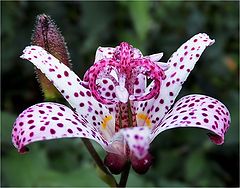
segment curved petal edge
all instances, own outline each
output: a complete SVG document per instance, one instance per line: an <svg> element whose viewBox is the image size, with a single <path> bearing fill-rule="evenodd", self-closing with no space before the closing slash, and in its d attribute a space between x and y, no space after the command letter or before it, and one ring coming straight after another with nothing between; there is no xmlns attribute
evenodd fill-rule
<svg viewBox="0 0 240 188"><path fill-rule="evenodd" d="M211 131L209 135L211 141L218 145L222 144L224 141L224 136L228 129L230 125L230 114L227 108L219 101L213 98L203 95L189 95L184 97L177 101L173 108L167 113L159 125L155 127L152 131L152 139L162 132L166 130L174 128L187 127L196 127L205 129Z"/></svg>
<svg viewBox="0 0 240 188"><path fill-rule="evenodd" d="M85 118L79 116L69 108L63 105L55 103L47 102L49 103L40 103L32 106L23 111L18 117L15 122L12 132L12 142L19 152L24 152L27 150L26 145L37 141L41 141L53 139L77 137L82 137L92 139L99 143L103 148L107 147L108 143L106 141L95 127L91 126Z"/></svg>

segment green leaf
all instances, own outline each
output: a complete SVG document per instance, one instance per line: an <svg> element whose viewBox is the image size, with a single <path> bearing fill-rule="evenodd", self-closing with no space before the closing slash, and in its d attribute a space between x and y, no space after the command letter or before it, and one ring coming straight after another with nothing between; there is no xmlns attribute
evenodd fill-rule
<svg viewBox="0 0 240 188"><path fill-rule="evenodd" d="M179 163L179 161L178 161L180 157L178 152L175 150L171 150L167 151L162 151L160 154L158 161L159 165L157 165L157 170L160 177L166 176L170 176L173 172L174 174L174 168L175 170ZM167 161L169 162L166 162Z"/></svg>
<svg viewBox="0 0 240 188"><path fill-rule="evenodd" d="M11 144L11 133L14 121L16 120L16 116L10 113L5 111L1 111L1 115L2 119L1 124L2 136L1 134L2 138L2 142L9 144Z"/></svg>
<svg viewBox="0 0 240 188"><path fill-rule="evenodd" d="M227 133L226 132L225 140L225 144L238 144L239 142L239 107L235 104L239 104L239 94L237 90L232 90L227 94L229 95L227 99L226 100L226 105L229 109L231 117L231 124L229 129Z"/></svg>
<svg viewBox="0 0 240 188"><path fill-rule="evenodd" d="M140 39L140 40L144 41L146 39L148 31L149 31L151 24L150 9L150 2L146 1L130 1L132 2L127 2L126 5L128 6L133 23L138 36Z"/></svg>
<svg viewBox="0 0 240 188"><path fill-rule="evenodd" d="M60 172L49 170L51 171L46 171L41 178L41 179L42 180L37 182L37 186L45 187L46 186L52 186L61 187L63 186L68 187L72 187L72 186L76 187L80 187L82 186L87 187L91 186L92 187L98 187L98 186L102 187L106 187L106 184L98 177L96 172L93 166L88 162L87 162L79 168L74 171L70 173L62 173L64 172L58 173Z"/></svg>
<svg viewBox="0 0 240 188"><path fill-rule="evenodd" d="M127 183L127 187L152 187L154 186L152 182L150 182L147 178L143 178L145 177L138 174L136 174L131 168L131 171L130 171Z"/></svg>
<svg viewBox="0 0 240 188"><path fill-rule="evenodd" d="M195 151L188 157L185 168L185 175L186 179L190 182L196 182L197 179L203 175L206 170L208 170L208 168L205 157L201 150L196 150L198 151Z"/></svg>
<svg viewBox="0 0 240 188"><path fill-rule="evenodd" d="M10 187L19 186L35 186L37 181L40 181L42 175L45 173L47 164L47 160L45 154L46 153L41 150L37 150L37 148L36 147L32 147L32 151L26 154L20 154L16 152L18 151L13 151L9 153L8 157L6 157L2 158L2 172L3 178L5 181L7 185L3 185L6 186L12 186Z"/></svg>
<svg viewBox="0 0 240 188"><path fill-rule="evenodd" d="M116 187L116 183L113 176L107 174L103 171L97 166L95 168L98 175L100 179L102 179L105 183L111 187Z"/></svg>
<svg viewBox="0 0 240 188"><path fill-rule="evenodd" d="M184 182L179 181L175 180L167 179L163 178L159 178L158 181L158 186L161 187L189 187L189 185L188 185Z"/></svg>
<svg viewBox="0 0 240 188"><path fill-rule="evenodd" d="M17 151L10 152L10 154L2 159L2 176L5 184L2 186L7 186L16 187L21 186L25 187L29 186L33 187L38 186L42 187L49 186L58 186L56 187L64 186L68 187L73 186L79 187L80 186L100 186L104 187L106 185L98 176L96 171L94 167L90 162L85 160L83 164L79 167L69 172L69 171L62 172L49 168L45 150L41 150L33 144L29 153L22 155L16 152ZM60 162L59 165L63 165ZM68 162L71 163L71 161Z"/></svg>

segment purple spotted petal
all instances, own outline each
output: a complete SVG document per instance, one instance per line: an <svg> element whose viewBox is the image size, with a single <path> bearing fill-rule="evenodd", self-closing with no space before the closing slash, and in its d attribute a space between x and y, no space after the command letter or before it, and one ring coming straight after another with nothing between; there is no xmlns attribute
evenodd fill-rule
<svg viewBox="0 0 240 188"><path fill-rule="evenodd" d="M136 95L136 96L142 93L144 93L144 91L146 87L146 77L145 75L139 74L136 79L134 85L134 95ZM133 48L134 54L133 59L136 59L143 58L143 56L140 50L136 48Z"/></svg>
<svg viewBox="0 0 240 188"><path fill-rule="evenodd" d="M121 131L129 147L131 153L132 151L134 155L140 159L146 156L147 155L150 144L150 129L146 127L136 127L132 128L122 129Z"/></svg>
<svg viewBox="0 0 240 188"><path fill-rule="evenodd" d="M148 56L151 61L156 62L157 62L162 58L163 54L164 53L155 53L157 54L153 54Z"/></svg>
<svg viewBox="0 0 240 188"><path fill-rule="evenodd" d="M131 154L134 154L137 158L141 159L147 155L149 147L150 141L150 129L146 127L135 127L131 128L126 128L122 129L115 135L110 143L109 147L113 148L112 149L112 152L123 155L125 154L126 156L126 151L128 151L128 150L125 144L127 144Z"/></svg>
<svg viewBox="0 0 240 188"><path fill-rule="evenodd" d="M140 50L136 48L133 48L133 53L134 53L133 57L134 59L143 58L143 56Z"/></svg>
<svg viewBox="0 0 240 188"><path fill-rule="evenodd" d="M96 100L92 95L90 91L81 85L81 81L75 73L62 63L60 62L53 56L47 52L43 48L36 46L30 46L25 48L24 53L20 58L26 59L30 61L47 76L48 79L52 81L55 86L62 94L65 98L70 104L76 110L80 116L85 118L95 126L101 123L102 119L110 115L109 110L103 105Z"/></svg>
<svg viewBox="0 0 240 188"><path fill-rule="evenodd" d="M103 148L107 148L107 143L105 139L100 135L98 131L87 122L87 120L79 116L66 106L60 104L54 103L42 103L34 105L22 112L16 120L13 127L12 136L12 140L15 147L18 148L19 152L25 152L25 146L33 142L60 138L81 137L92 139L98 142Z"/></svg>
<svg viewBox="0 0 240 188"><path fill-rule="evenodd" d="M117 100L116 99L116 86L112 80L108 78L105 78L97 80L98 91L100 95L101 96L109 100L113 100L117 102L119 101Z"/></svg>
<svg viewBox="0 0 240 188"><path fill-rule="evenodd" d="M139 96L145 92L146 86L147 83L145 82L147 82L146 77L145 75L139 74L136 79L134 85L134 94L135 96Z"/></svg>
<svg viewBox="0 0 240 188"><path fill-rule="evenodd" d="M95 58L95 62L97 62L103 59L108 58L112 58L113 56L113 54L115 50L115 48L109 47L99 47L96 52Z"/></svg>
<svg viewBox="0 0 240 188"><path fill-rule="evenodd" d="M212 141L216 144L222 144L224 141L224 135L228 129L230 125L230 115L228 109L219 101L213 98L207 96L201 95L190 95L182 98L175 104L172 110L168 112L160 124L152 131L153 139L161 132L169 129L183 127L196 127L206 129L212 132L209 136Z"/></svg>
<svg viewBox="0 0 240 188"><path fill-rule="evenodd" d="M145 109L143 104L142 106L139 102L139 108L138 112L143 113L149 112L149 116L157 125L170 108L182 87L182 85L187 78L189 74L194 67L196 63L207 46L213 45L214 41L215 40L211 40L208 35L204 33L201 33L196 35L189 40L180 47L171 57L167 63L170 67L165 72L166 77L161 84L160 93L156 99L156 100L153 99L147 102L149 103Z"/></svg>

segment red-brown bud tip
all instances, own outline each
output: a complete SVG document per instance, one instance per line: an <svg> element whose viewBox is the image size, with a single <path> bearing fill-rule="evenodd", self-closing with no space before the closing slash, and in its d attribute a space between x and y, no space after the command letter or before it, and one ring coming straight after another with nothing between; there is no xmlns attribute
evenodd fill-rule
<svg viewBox="0 0 240 188"><path fill-rule="evenodd" d="M125 156L121 156L113 153L108 153L105 158L104 161L104 163L108 168L112 174L120 174L124 169L127 163L127 158Z"/></svg>
<svg viewBox="0 0 240 188"><path fill-rule="evenodd" d="M132 166L132 167L137 173L141 174L145 174L151 166L152 164L152 159L153 159L151 155L148 153L144 158L140 159L139 159L134 155L133 154L130 158Z"/></svg>
<svg viewBox="0 0 240 188"><path fill-rule="evenodd" d="M64 38L54 22L49 16L45 14L42 14L37 16L35 27L34 31L32 35L31 44L34 45L40 46L50 53L67 66L71 68L70 60L69 59L69 55L66 44ZM41 71L37 69L36 71L37 77L43 91L45 99L51 99L59 98L61 95L53 85Z"/></svg>
<svg viewBox="0 0 240 188"><path fill-rule="evenodd" d="M51 17L45 14L40 14L42 15L38 15L36 20L35 29L32 35L32 44L35 45L40 46L50 53L67 66L69 67L71 66L69 60L69 55L65 41L60 31L54 22L51 18Z"/></svg>

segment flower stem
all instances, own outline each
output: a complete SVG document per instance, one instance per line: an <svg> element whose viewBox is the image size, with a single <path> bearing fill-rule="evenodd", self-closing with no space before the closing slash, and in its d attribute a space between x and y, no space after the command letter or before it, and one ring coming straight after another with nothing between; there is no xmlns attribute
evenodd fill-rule
<svg viewBox="0 0 240 188"><path fill-rule="evenodd" d="M103 162L98 154L94 148L92 144L89 140L90 139L84 138L82 138L82 140L87 149L92 157L95 161L96 165L101 169L101 171L105 173L105 175L112 179L112 181L116 182L115 183L115 185L117 185L116 181L114 177L108 170L105 166Z"/></svg>
<svg viewBox="0 0 240 188"><path fill-rule="evenodd" d="M131 168L131 164L132 163L128 162L125 169L124 170L121 175L120 181L118 185L118 187L126 187L127 182L129 174L130 168Z"/></svg>
<svg viewBox="0 0 240 188"><path fill-rule="evenodd" d="M107 174L111 174L109 172L104 165L103 162L94 148L92 144L89 140L90 139L84 138L82 138L82 140L88 150L92 157L95 161L99 168Z"/></svg>

